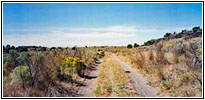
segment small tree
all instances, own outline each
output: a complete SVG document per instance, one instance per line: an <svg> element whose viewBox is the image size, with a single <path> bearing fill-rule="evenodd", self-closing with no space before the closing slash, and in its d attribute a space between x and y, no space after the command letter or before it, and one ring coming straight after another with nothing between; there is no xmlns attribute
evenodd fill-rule
<svg viewBox="0 0 205 100"><path fill-rule="evenodd" d="M194 27L193 29L192 27L192 32L197 32L198 29L199 31L200 27Z"/></svg>
<svg viewBox="0 0 205 100"><path fill-rule="evenodd" d="M163 36L166 37L168 37L172 35L172 33L167 33Z"/></svg>
<svg viewBox="0 0 205 100"><path fill-rule="evenodd" d="M127 48L132 48L132 46L133 45L129 44L128 43Z"/></svg>
<svg viewBox="0 0 205 100"><path fill-rule="evenodd" d="M136 43L134 43L134 48L138 47L140 46Z"/></svg>

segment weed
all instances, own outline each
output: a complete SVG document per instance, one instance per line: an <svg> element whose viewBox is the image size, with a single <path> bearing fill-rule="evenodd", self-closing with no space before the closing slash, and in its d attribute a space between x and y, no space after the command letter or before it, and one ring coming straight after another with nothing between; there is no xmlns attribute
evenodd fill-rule
<svg viewBox="0 0 205 100"><path fill-rule="evenodd" d="M164 81L162 81L162 84L165 89L168 90L172 87L171 83Z"/></svg>
<svg viewBox="0 0 205 100"><path fill-rule="evenodd" d="M145 84L150 85L152 84L152 83L150 81Z"/></svg>
<svg viewBox="0 0 205 100"><path fill-rule="evenodd" d="M108 92L112 92L112 86L110 85L109 86L108 85L106 89L107 91Z"/></svg>
<svg viewBox="0 0 205 100"><path fill-rule="evenodd" d="M99 95L101 92L100 88L96 88L93 93L96 95Z"/></svg>
<svg viewBox="0 0 205 100"><path fill-rule="evenodd" d="M186 82L186 84L189 80L191 78L187 75L183 75L183 76L181 80L182 82Z"/></svg>

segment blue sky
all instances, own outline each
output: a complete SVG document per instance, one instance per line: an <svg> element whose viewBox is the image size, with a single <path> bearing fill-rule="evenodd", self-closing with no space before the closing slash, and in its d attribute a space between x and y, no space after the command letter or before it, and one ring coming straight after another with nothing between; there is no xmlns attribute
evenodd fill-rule
<svg viewBox="0 0 205 100"><path fill-rule="evenodd" d="M161 37L167 32L178 32L184 29L190 29L195 26L202 26L202 3L3 3L3 43L17 46L22 45L38 45L51 47L52 46L64 46L62 47L78 45L76 46L82 46L89 45L87 46L100 45L126 45L129 43L137 43L142 44L147 40Z"/></svg>

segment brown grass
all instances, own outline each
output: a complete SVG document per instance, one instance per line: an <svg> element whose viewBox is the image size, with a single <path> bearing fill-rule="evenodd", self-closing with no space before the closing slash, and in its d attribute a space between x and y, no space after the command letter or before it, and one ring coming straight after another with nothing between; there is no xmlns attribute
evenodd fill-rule
<svg viewBox="0 0 205 100"><path fill-rule="evenodd" d="M130 80L128 76L126 74L115 61L114 58L111 57L111 55L107 56L104 59L100 69L99 68L99 73L97 79L97 86L95 90L94 91L92 96L99 97L136 97L137 95L137 94L134 90L132 86L129 84Z"/></svg>
<svg viewBox="0 0 205 100"><path fill-rule="evenodd" d="M149 53L149 60L154 60L154 55L152 50L150 50Z"/></svg>

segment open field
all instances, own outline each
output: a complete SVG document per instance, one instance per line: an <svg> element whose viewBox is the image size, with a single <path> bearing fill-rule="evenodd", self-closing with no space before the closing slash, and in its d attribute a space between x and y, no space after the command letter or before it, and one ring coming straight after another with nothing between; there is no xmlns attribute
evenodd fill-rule
<svg viewBox="0 0 205 100"><path fill-rule="evenodd" d="M34 99L39 97L41 99L63 99L67 98L88 99L101 99L105 98L112 99L124 99L128 98L135 99L149 99L153 98L157 99L184 98L188 99L192 98L201 99L204 95L204 58L204 28L203 21L204 1L181 2L173 1L168 2L162 1L148 1L144 2L140 1L131 1L127 2L123 1L108 2L102 1L97 2L93 1L86 2L82 1L75 2L71 1L55 1L43 2L33 1L29 3L26 1L2 1L1 14L2 19L1 40L2 44L1 48L2 60L2 98L11 99L21 98L25 99L30 98Z"/></svg>

